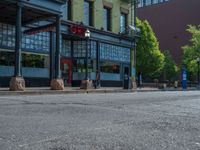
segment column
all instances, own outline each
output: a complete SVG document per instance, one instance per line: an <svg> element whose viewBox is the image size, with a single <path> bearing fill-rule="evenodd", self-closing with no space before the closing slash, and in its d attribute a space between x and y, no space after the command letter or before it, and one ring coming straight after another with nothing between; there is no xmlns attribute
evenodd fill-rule
<svg viewBox="0 0 200 150"><path fill-rule="evenodd" d="M88 43L89 39L87 37L86 42L86 67L85 65L86 69L85 80L86 80L90 79L88 77Z"/></svg>
<svg viewBox="0 0 200 150"><path fill-rule="evenodd" d="M133 49L132 47L130 51L131 65L131 70L130 68L131 72L130 74L131 76L132 84L132 88L135 89L137 88L136 81L136 43L134 39L134 42L132 43L133 45Z"/></svg>
<svg viewBox="0 0 200 150"><path fill-rule="evenodd" d="M96 71L97 69L96 74L96 88L100 88L100 81L101 83L100 78L100 43L98 40L96 43Z"/></svg>
<svg viewBox="0 0 200 150"><path fill-rule="evenodd" d="M62 78L61 80L60 69L60 40L63 40L59 37L61 37L61 16L59 15L57 16L56 17L56 44L55 59L55 78L51 80L51 89L54 90L64 90L64 83Z"/></svg>
<svg viewBox="0 0 200 150"><path fill-rule="evenodd" d="M49 54L50 58L50 62L49 60L50 64L50 80L52 80L53 79L55 75L54 74L54 34L51 30L50 32L50 53Z"/></svg>
<svg viewBox="0 0 200 150"><path fill-rule="evenodd" d="M10 90L15 91L24 91L25 89L25 82L22 76L21 75L21 49L22 33L22 2L19 1L16 6L16 19L15 36L15 61L14 74L14 78L13 76L10 82Z"/></svg>
<svg viewBox="0 0 200 150"><path fill-rule="evenodd" d="M60 16L57 16L56 19L56 44L55 59L55 78L61 78L60 71L60 43L61 37L60 39L61 33L60 29L61 23Z"/></svg>

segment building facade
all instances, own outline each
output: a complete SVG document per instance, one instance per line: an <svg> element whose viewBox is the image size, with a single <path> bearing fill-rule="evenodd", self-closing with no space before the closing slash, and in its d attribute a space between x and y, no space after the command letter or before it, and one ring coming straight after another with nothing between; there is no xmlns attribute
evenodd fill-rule
<svg viewBox="0 0 200 150"><path fill-rule="evenodd" d="M148 20L154 31L159 42L161 51L169 50L176 63L181 66L182 61L182 57L183 53L182 46L190 44L189 40L191 36L186 30L188 25L199 25L200 23L199 19L198 19L200 10L199 12L200 1L198 0L170 0L167 2L163 3L140 8L139 7L137 11L137 15L140 19L144 20L144 19Z"/></svg>
<svg viewBox="0 0 200 150"><path fill-rule="evenodd" d="M149 6L157 4L160 4L171 0L138 0L138 8L145 7L145 6Z"/></svg>
<svg viewBox="0 0 200 150"><path fill-rule="evenodd" d="M125 0L46 0L42 1L38 0L1 0L0 5L3 9L0 10L0 81L0 87L4 87L9 86L10 78L19 76L24 78L26 86L49 86L52 79L62 79L65 86L80 86L81 81L84 80L87 73L88 79L95 81L98 73L100 80L102 86L122 86L125 73L126 74L133 77L135 76L134 51L135 35L128 29L128 25L133 25L133 20L134 14L132 6ZM84 32L90 31L91 36L87 39Z"/></svg>

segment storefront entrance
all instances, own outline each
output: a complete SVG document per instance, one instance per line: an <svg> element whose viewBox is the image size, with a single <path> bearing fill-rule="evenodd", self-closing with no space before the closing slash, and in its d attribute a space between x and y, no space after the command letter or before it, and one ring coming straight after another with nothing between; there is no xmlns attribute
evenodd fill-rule
<svg viewBox="0 0 200 150"><path fill-rule="evenodd" d="M72 63L71 59L63 58L61 58L61 73L64 83L65 86L71 86L72 82Z"/></svg>
<svg viewBox="0 0 200 150"><path fill-rule="evenodd" d="M130 69L129 65L127 65L123 64L123 78L124 80L124 76L127 76L125 75L130 76Z"/></svg>

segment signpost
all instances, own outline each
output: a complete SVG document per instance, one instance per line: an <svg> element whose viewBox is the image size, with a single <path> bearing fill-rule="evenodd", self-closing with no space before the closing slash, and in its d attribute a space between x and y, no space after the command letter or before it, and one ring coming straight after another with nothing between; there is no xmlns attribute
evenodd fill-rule
<svg viewBox="0 0 200 150"><path fill-rule="evenodd" d="M187 89L187 73L186 68L182 68L182 89L185 90Z"/></svg>

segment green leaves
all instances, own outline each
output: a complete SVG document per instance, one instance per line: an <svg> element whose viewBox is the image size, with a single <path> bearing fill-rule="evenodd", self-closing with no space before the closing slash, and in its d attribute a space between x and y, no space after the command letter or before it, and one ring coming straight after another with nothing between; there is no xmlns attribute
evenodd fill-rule
<svg viewBox="0 0 200 150"><path fill-rule="evenodd" d="M197 70L198 72L197 63L196 59L199 57L200 59L200 26L196 26L188 25L188 29L186 31L190 33L192 34L190 35L192 35L190 40L191 44L192 45L187 45L182 47L183 51L183 63L186 67L188 71L191 75L191 80L194 80L196 78Z"/></svg>
<svg viewBox="0 0 200 150"><path fill-rule="evenodd" d="M136 23L138 28L142 29L141 30L141 36L137 44L137 72L142 72L143 76L147 78L154 78L159 77L161 73L164 66L164 56L161 52L159 48L159 44L152 29L147 20L142 21L138 19L137 19Z"/></svg>
<svg viewBox="0 0 200 150"><path fill-rule="evenodd" d="M171 55L170 54L170 53L167 49L164 53L165 57L165 64L163 69L163 73L165 80L170 80L168 81L177 80L178 76L179 69L176 64Z"/></svg>

